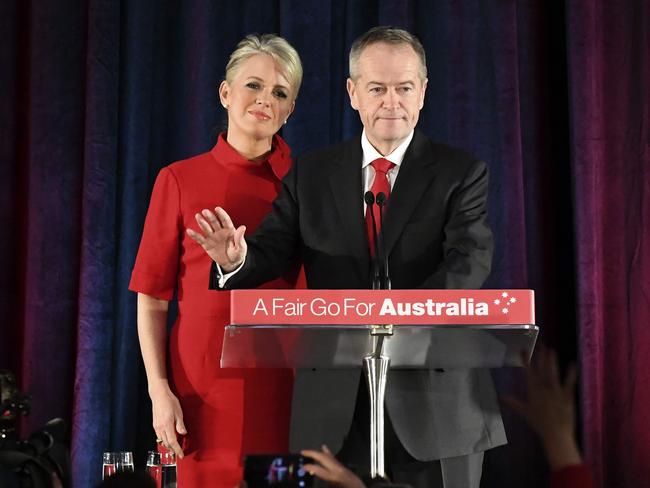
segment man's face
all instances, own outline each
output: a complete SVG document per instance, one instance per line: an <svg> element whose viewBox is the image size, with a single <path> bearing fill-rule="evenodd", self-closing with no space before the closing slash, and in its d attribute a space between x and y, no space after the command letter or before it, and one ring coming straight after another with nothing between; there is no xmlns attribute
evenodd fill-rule
<svg viewBox="0 0 650 488"><path fill-rule="evenodd" d="M420 80L420 60L410 45L406 44L393 45L384 43L376 43L365 48L360 54L357 65L357 80L348 79L347 87L352 107L358 111L368 139L385 156L401 143L415 126L419 117L419 111L423 106L427 80Z"/></svg>

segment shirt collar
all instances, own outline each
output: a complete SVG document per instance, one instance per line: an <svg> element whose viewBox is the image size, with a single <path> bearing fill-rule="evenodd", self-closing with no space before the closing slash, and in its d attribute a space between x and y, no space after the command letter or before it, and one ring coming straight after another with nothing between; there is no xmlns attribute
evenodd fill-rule
<svg viewBox="0 0 650 488"><path fill-rule="evenodd" d="M406 151L414 135L414 131L412 130L405 140L387 156L381 155L371 144L367 137L365 129L364 129L361 136L361 144L363 153L362 168L364 168L377 158L384 158L398 166L402 163Z"/></svg>
<svg viewBox="0 0 650 488"><path fill-rule="evenodd" d="M272 146L272 150L267 157L266 163L270 166L270 168L279 181L284 177L291 167L291 152L289 147L286 143L278 134L273 136ZM211 153L215 160L230 164L236 164L248 167L251 167L251 162L239 154L226 140L226 132L221 132L218 137L217 144L212 148Z"/></svg>
<svg viewBox="0 0 650 488"><path fill-rule="evenodd" d="M289 147L282 137L277 134L273 136L273 150L268 158L268 162L272 170L278 179L282 180L289 170L292 163L291 152Z"/></svg>

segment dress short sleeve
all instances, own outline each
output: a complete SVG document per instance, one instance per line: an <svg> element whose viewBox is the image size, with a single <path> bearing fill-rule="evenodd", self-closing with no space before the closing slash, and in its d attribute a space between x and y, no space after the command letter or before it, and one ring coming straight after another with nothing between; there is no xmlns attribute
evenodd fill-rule
<svg viewBox="0 0 650 488"><path fill-rule="evenodd" d="M168 168L163 168L158 175L155 182L141 240L129 286L130 290L165 300L172 300L177 280L179 263L180 243L180 233L183 228L180 207L180 193L178 183L172 171Z"/></svg>

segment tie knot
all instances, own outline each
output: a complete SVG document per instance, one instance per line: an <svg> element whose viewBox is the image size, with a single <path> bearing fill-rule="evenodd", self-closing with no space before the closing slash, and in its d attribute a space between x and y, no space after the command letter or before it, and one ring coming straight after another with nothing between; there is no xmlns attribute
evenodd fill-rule
<svg viewBox="0 0 650 488"><path fill-rule="evenodd" d="M379 158L371 162L371 165L374 169L377 172L385 174L396 165L385 158Z"/></svg>

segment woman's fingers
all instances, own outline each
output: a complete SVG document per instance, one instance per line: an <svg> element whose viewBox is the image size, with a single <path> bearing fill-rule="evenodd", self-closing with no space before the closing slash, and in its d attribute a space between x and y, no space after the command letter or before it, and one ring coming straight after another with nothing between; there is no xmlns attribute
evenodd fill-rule
<svg viewBox="0 0 650 488"><path fill-rule="evenodd" d="M176 421L176 432L177 432L182 435L186 435L187 431L183 421L183 417L178 417Z"/></svg>
<svg viewBox="0 0 650 488"><path fill-rule="evenodd" d="M152 396L153 418L154 431L156 432L157 438L161 440L164 447L173 451L178 456L182 458L184 454L182 449L178 441L177 434L187 434L183 419L182 409L178 400L170 390L164 390Z"/></svg>
<svg viewBox="0 0 650 488"><path fill-rule="evenodd" d="M167 434L168 442L168 448L172 450L173 450L177 457L181 458L181 460L184 456L184 455L183 451L178 441L177 437L175 433L169 433Z"/></svg>
<svg viewBox="0 0 650 488"><path fill-rule="evenodd" d="M182 419L182 417L177 417L177 420L168 422L160 431L159 437L162 441L163 446L168 449L173 451L178 457L183 458L184 454L182 449L178 441L177 432L179 425L179 421L184 431L185 430Z"/></svg>

